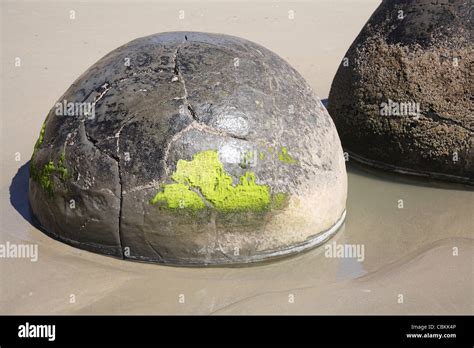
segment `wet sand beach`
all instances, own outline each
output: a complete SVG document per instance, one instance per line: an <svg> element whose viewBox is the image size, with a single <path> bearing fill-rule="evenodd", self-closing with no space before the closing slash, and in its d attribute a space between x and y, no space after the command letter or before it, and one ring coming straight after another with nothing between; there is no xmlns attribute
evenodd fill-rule
<svg viewBox="0 0 474 348"><path fill-rule="evenodd" d="M338 233L324 245L299 255L274 262L245 267L182 268L124 261L80 250L51 239L33 226L28 208L28 162L45 116L60 96L81 73L111 50L135 38L164 31L187 30L222 33L239 36L261 44L284 58L300 72L321 99L327 98L332 79L345 52L380 1L368 0L321 1L258 1L116 2L104 1L38 2L34 1L2 2L1 48L1 112L0 243L38 245L38 260L33 262L26 258L0 258L0 314L393 314L472 314L474 310L473 258L474 254L474 192L472 188L382 173L348 162L348 193L346 222ZM343 245L353 246L364 254L338 258L337 247ZM16 57L21 58L21 66L15 66Z"/></svg>

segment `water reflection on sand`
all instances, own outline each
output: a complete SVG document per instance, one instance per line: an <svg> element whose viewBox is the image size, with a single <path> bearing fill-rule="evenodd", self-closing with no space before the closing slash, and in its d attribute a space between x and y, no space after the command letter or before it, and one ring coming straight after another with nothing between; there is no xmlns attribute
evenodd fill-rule
<svg viewBox="0 0 474 348"><path fill-rule="evenodd" d="M6 218L0 242L25 243L39 243L39 258L37 262L15 259L3 259L0 265L2 273L0 308L2 313L180 313L221 314L242 313L473 313L472 286L474 245L472 237L474 200L472 191L461 188L450 189L419 185L411 180L396 178L390 181L354 168L349 168L348 216L345 225L326 245L364 245L363 262L354 257L329 257L325 246L276 262L243 268L181 268L122 261L76 249L51 239L30 225L6 199L2 200L2 210ZM401 210L398 203L401 198L404 206ZM402 294L404 303L398 303Z"/></svg>

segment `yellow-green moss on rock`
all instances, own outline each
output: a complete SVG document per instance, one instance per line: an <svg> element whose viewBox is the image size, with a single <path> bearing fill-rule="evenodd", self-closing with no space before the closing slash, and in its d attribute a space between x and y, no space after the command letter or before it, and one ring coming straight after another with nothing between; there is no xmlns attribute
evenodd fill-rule
<svg viewBox="0 0 474 348"><path fill-rule="evenodd" d="M45 192L50 196L53 196L54 190L52 176L55 172L59 173L59 177L61 181L65 182L68 177L68 173L67 169L64 165L64 153L62 153L58 161L57 167L52 159L40 170L36 169L33 164L30 167L30 176L33 180L37 181ZM34 171L31 171L32 167Z"/></svg>
<svg viewBox="0 0 474 348"><path fill-rule="evenodd" d="M44 122L40 131L39 137L38 138L34 146L34 148L32 156L30 160L29 173L31 178L38 178L39 174L35 167L33 163L33 161L38 150L42 144L44 140L45 127L46 123L47 122Z"/></svg>
<svg viewBox="0 0 474 348"><path fill-rule="evenodd" d="M35 144L33 153L30 162L30 177L34 180L39 183L42 188L49 196L53 196L53 187L52 174L55 172L59 173L60 180L64 182L68 177L68 171L64 164L65 158L65 152L61 153L60 158L59 156L57 167L52 159L46 164L39 171L34 164L34 159L39 149L43 143L44 139L46 120L42 126L39 136Z"/></svg>
<svg viewBox="0 0 474 348"><path fill-rule="evenodd" d="M282 162L290 164L293 164L297 162L292 156L290 156L286 147L281 147L281 149L279 153L278 154L278 159Z"/></svg>
<svg viewBox="0 0 474 348"><path fill-rule="evenodd" d="M181 183L176 183L174 184L164 185L163 191L156 194L154 198L150 202L151 204L155 204L161 201L166 202L169 209L184 209L184 208L195 211L205 208L205 204L204 203L196 192L190 190L190 187Z"/></svg>
<svg viewBox="0 0 474 348"><path fill-rule="evenodd" d="M37 174L37 178L32 178L37 180L42 188L48 195L52 196L53 194L53 183L51 177L51 175L55 170L56 169L53 161L51 159Z"/></svg>
<svg viewBox="0 0 474 348"><path fill-rule="evenodd" d="M34 181L38 182L42 189L51 197L54 195L54 190L52 176L55 172L59 173L59 177L61 181L65 182L68 177L68 173L67 168L63 165L64 158L64 154L62 154L58 162L57 167L52 159L39 170L35 166L31 160L30 167L30 176Z"/></svg>
<svg viewBox="0 0 474 348"><path fill-rule="evenodd" d="M33 156L34 156L39 148L42 144L44 140L44 138L46 122L44 122L40 131L39 137L38 138L35 144L34 149Z"/></svg>
<svg viewBox="0 0 474 348"><path fill-rule="evenodd" d="M253 157L253 151L246 151L243 155L241 159L241 161L240 166L245 169L249 167L252 161Z"/></svg>
<svg viewBox="0 0 474 348"><path fill-rule="evenodd" d="M64 165L65 158L65 154L63 151L60 156L58 161L58 165L56 169L61 175L60 177L63 182L68 178L68 171L66 167Z"/></svg>
<svg viewBox="0 0 474 348"><path fill-rule="evenodd" d="M286 200L287 196L286 194L282 192L277 192L273 197L273 208L276 209L281 209L284 207Z"/></svg>
<svg viewBox="0 0 474 348"><path fill-rule="evenodd" d="M162 191L157 193L150 203L155 204L161 201L166 202L169 209L187 208L193 210L203 209L205 204L200 196L193 190L197 190L208 203L217 210L221 212L265 211L271 209L271 199L270 190L267 185L260 185L256 183L256 178L253 172L247 171L240 179L239 184L233 186L231 176L226 173L216 151L209 150L194 154L192 161L178 160L177 168L171 177L175 183L164 185Z"/></svg>

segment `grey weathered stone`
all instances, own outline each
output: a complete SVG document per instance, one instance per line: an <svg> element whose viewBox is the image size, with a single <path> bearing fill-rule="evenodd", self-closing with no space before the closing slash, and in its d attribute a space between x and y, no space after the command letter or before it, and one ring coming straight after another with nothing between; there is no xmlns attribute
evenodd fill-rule
<svg viewBox="0 0 474 348"><path fill-rule="evenodd" d="M435 1L421 0L388 0L382 2L349 49L333 81L329 98L329 111L336 124L344 148L352 155L353 159L388 170L474 184L474 112L472 94L473 68L473 2L464 0L439 0ZM406 111L391 116L380 115L389 109L409 106L415 107L411 115ZM419 105L419 114L415 111Z"/></svg>
<svg viewBox="0 0 474 348"><path fill-rule="evenodd" d="M190 32L175 32L153 35L135 40L109 53L75 81L59 101L95 103L95 115L57 116L54 107L47 117L43 140L38 142L31 161L30 200L33 213L47 232L59 239L85 249L131 259L173 264L201 265L205 264L246 263L296 252L318 244L334 233L344 220L347 180L341 146L334 124L325 109L301 76L277 55L256 44L231 36ZM179 163L198 164L196 155L222 163L224 172L207 162L199 162L197 177L187 176L178 183ZM168 195L166 188L180 188L178 196ZM215 173L211 186L192 184L210 179ZM228 194L238 186L246 196ZM42 171L50 159L55 169ZM231 178L233 184L223 185L224 177ZM69 207L70 200L75 200L75 209Z"/></svg>

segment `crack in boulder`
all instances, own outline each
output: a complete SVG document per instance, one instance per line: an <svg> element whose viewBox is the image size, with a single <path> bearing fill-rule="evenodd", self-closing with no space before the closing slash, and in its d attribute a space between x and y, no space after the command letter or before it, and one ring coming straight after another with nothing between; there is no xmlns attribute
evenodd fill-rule
<svg viewBox="0 0 474 348"><path fill-rule="evenodd" d="M121 253L123 259L123 252L121 232L122 211L123 203L123 186L121 172L120 162L119 158L107 152L102 150L97 144L97 140L92 138L87 132L85 126L84 120L82 120L81 125L83 129L85 137L89 142L99 153L103 154L114 161L117 165L117 172L119 179L119 202L118 231L118 235L119 245Z"/></svg>
<svg viewBox="0 0 474 348"><path fill-rule="evenodd" d="M163 257L156 249L145 237L144 239L146 243L153 252L157 255L160 262L163 262L164 258Z"/></svg>
<svg viewBox="0 0 474 348"><path fill-rule="evenodd" d="M247 140L247 138L240 136L235 135L231 133L217 129L206 124L201 122L198 117L196 112L191 104L188 99L189 95L185 80L183 75L179 68L179 51L184 45L187 41L187 35L185 38L177 48L174 55L174 72L176 76L181 83L184 91L184 95L176 98L179 100L184 100L186 108L194 121L203 127L206 131L226 137L229 137L241 140Z"/></svg>
<svg viewBox="0 0 474 348"><path fill-rule="evenodd" d="M223 137L235 138L236 139L245 141L249 140L245 137L237 136L228 132L217 129L201 122L200 121L193 107L188 99L189 94L187 89L185 80L182 73L179 68L179 52L188 40L187 36L185 35L183 40L177 47L173 56L174 66L173 70L175 75L182 84L184 92L183 96L173 98L176 100L183 100L187 110L193 121L193 122L174 135L168 143L162 160L166 175L169 175L169 169L167 163L168 158L171 147L182 135L192 129L196 129L204 132Z"/></svg>
<svg viewBox="0 0 474 348"><path fill-rule="evenodd" d="M84 98L84 99L80 102L83 103L95 92L99 94L94 97L94 99L92 103L94 105L105 96L105 94L111 89L111 85L112 84L107 81L105 81L102 85L97 88L92 89Z"/></svg>
<svg viewBox="0 0 474 348"><path fill-rule="evenodd" d="M89 143L98 151L102 154L106 155L108 157L116 162L118 162L118 158L117 158L113 155L105 151L104 151L97 145L98 141L90 136L87 132L85 127L84 120L82 120L81 125L82 129L83 127L84 134Z"/></svg>
<svg viewBox="0 0 474 348"><path fill-rule="evenodd" d="M187 41L187 36L184 36L184 40L178 45L175 52L173 56L174 66L173 71L176 76L183 86L184 94L181 98L184 100L185 105L190 113L191 116L194 120L199 121L197 118L196 114L193 109L191 104L189 102L188 97L188 93L185 80L179 68L179 51L184 45Z"/></svg>
<svg viewBox="0 0 474 348"><path fill-rule="evenodd" d="M442 123L457 126L462 128L470 132L473 132L474 130L471 129L460 122L446 117L441 116L432 109L429 109L424 116L429 119L438 123Z"/></svg>
<svg viewBox="0 0 474 348"><path fill-rule="evenodd" d="M184 128L179 132L174 135L168 143L163 157L163 164L167 177L169 174L169 169L167 163L171 146L178 140L187 132L194 129L210 134L226 138L232 138L244 141L248 141L248 139L243 137L238 137L228 133L228 132L218 130L212 127L194 120L194 121Z"/></svg>
<svg viewBox="0 0 474 348"><path fill-rule="evenodd" d="M116 159L118 168L118 172L120 188L120 197L119 220L119 227L118 231L121 249L123 253L122 243L121 228L122 224L123 202L123 196L125 192L123 188L122 168L121 164L120 155L120 137L121 133L125 126L129 124L136 116L135 114L125 120L125 121L120 128L119 131L115 134L115 138L117 138L116 145Z"/></svg>

